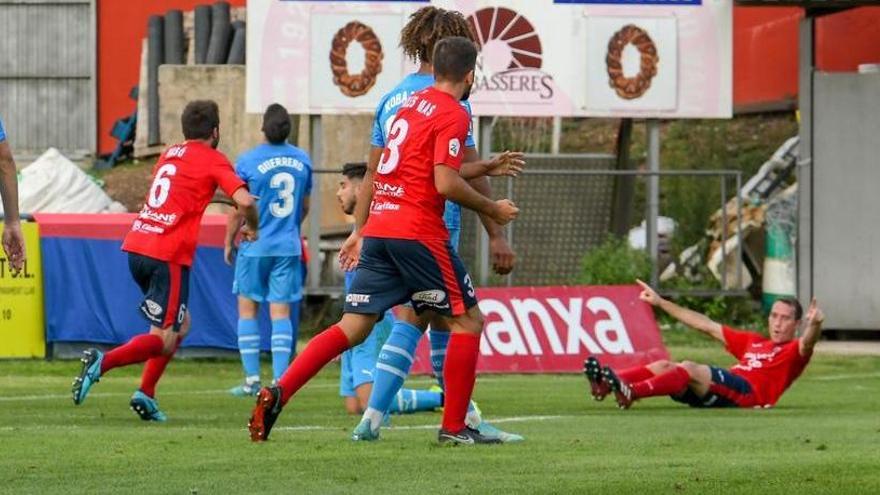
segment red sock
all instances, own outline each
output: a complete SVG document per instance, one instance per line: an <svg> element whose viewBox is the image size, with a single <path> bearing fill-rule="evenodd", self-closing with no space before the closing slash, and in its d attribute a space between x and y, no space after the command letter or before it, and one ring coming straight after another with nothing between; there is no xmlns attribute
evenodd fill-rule
<svg viewBox="0 0 880 495"><path fill-rule="evenodd" d="M620 378L628 383L634 383L649 379L655 376L653 372L647 366L639 366L630 368L619 371L615 370L615 374Z"/></svg>
<svg viewBox="0 0 880 495"><path fill-rule="evenodd" d="M292 396L327 364L334 358L351 347L347 337L338 325L330 326L312 339L302 353L297 356L279 380L278 384L282 389L282 404L286 404Z"/></svg>
<svg viewBox="0 0 880 495"><path fill-rule="evenodd" d="M469 404L475 383L476 367L479 355L480 335L465 333L455 332L450 335L444 366L444 381L445 385L444 408L442 422L442 428L447 431L455 433L462 431L465 427L465 420Z"/></svg>
<svg viewBox="0 0 880 495"><path fill-rule="evenodd" d="M101 365L101 375L114 368L142 362L146 361L151 358L161 355L163 347L163 339L157 335L149 334L142 334L134 337L127 343L111 350L104 355Z"/></svg>
<svg viewBox="0 0 880 495"><path fill-rule="evenodd" d="M676 366L673 370L633 384L631 385L635 398L641 398L655 396L675 395L684 391L688 385L690 378L689 373L682 367Z"/></svg>
<svg viewBox="0 0 880 495"><path fill-rule="evenodd" d="M155 398L155 389L158 382L162 376L166 367L173 357L179 347L180 343L182 339L178 336L177 341L171 354L167 355L162 355L149 359L146 363L142 375L140 389L142 392L152 398Z"/></svg>

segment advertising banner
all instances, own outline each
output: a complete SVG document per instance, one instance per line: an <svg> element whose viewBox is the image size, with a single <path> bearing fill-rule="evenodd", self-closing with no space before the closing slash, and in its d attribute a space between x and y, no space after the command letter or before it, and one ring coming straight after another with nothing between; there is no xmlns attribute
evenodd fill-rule
<svg viewBox="0 0 880 495"><path fill-rule="evenodd" d="M601 363L615 367L631 367L670 357L662 342L652 308L638 299L639 286L572 286L493 288L478 289L477 294L486 322L481 342L481 354L477 371L485 373L576 373L582 371L584 361L589 354L598 357ZM431 373L430 346L425 338L421 340L413 367L414 373Z"/></svg>
<svg viewBox="0 0 880 495"><path fill-rule="evenodd" d="M38 224L25 222L21 225L25 240L27 259L24 269L13 277L8 261L0 248L0 358L45 357L43 297L43 278ZM3 223L0 221L0 235L3 231Z"/></svg>
<svg viewBox="0 0 880 495"><path fill-rule="evenodd" d="M400 32L411 13L428 4L461 12L468 20L480 49L475 85L471 98L475 115L524 116L598 116L660 118L726 118L732 115L732 2L724 0L669 1L653 0L506 0L434 0L430 2L255 0L248 2L248 24L247 111L260 113L268 104L278 101L296 113L373 113L379 99L416 66L404 58L399 48Z"/></svg>

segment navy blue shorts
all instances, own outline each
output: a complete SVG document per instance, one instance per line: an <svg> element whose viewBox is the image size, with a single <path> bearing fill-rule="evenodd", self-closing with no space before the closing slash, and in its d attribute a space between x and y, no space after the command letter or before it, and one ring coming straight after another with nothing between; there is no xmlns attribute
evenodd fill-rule
<svg viewBox="0 0 880 495"><path fill-rule="evenodd" d="M722 368L710 366L712 381L706 396L700 397L690 389L678 396L672 396L673 400L687 404L692 407L704 408L721 407L752 407L756 404L751 386L747 380Z"/></svg>
<svg viewBox="0 0 880 495"><path fill-rule="evenodd" d="M175 332L179 330L185 317L188 298L189 280L189 267L178 264L160 260L134 253L128 253L130 273L145 296L139 307L142 314L153 326L164 329L171 326Z"/></svg>
<svg viewBox="0 0 880 495"><path fill-rule="evenodd" d="M374 314L381 315L388 309L408 301L412 303L414 310L418 313L430 311L446 316L459 316L478 304L471 279L459 257L448 241L432 240L427 241L365 237L358 265L350 288L345 301L344 312L349 313Z"/></svg>

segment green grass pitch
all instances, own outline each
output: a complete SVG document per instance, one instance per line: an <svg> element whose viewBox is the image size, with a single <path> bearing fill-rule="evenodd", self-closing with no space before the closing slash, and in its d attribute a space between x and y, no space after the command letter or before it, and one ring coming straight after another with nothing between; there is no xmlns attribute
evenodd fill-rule
<svg viewBox="0 0 880 495"><path fill-rule="evenodd" d="M337 394L338 365L330 365L287 406L267 444L250 444L245 425L253 401L226 396L225 390L240 379L236 361L173 361L158 389L160 403L171 419L165 424L144 423L128 407L128 397L137 386L140 366L112 371L95 388L84 405L73 406L68 387L79 368L79 362L0 361L0 493L339 493L343 494L446 493L642 493L794 493L880 493L880 358L818 355L774 410L691 410L664 398L639 402L630 411L618 411L610 398L601 404L588 399L586 382L581 375L481 376L475 396L487 418L499 420L498 426L527 436L523 444L469 448L439 447L435 441L439 412L396 417L379 442L361 445L347 439L357 419L346 415ZM677 344L669 349L675 358L727 364L731 361L719 349ZM428 378L411 379L409 386L428 387Z"/></svg>

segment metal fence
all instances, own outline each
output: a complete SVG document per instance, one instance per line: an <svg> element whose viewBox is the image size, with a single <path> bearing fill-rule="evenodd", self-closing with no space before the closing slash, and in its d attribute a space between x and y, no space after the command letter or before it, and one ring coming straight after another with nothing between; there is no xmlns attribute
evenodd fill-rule
<svg viewBox="0 0 880 495"><path fill-rule="evenodd" d="M574 284L582 270L582 259L589 250L598 245L611 233L615 188L624 178L635 177L639 188L647 189L651 175L659 177L661 192L666 181L679 179L706 183L699 188L707 193L714 187L720 197L721 225L728 226L727 196L733 192L735 223L733 229L734 235L742 236L743 206L738 193L742 184L742 172L730 170L670 170L655 172L610 169L614 164L614 156L599 154L579 155L528 155L528 167L518 179L492 178L494 196L510 198L522 209L519 218L505 229L508 239L517 255L517 266L512 274L502 277L492 274L485 233L475 213L464 209L460 252L466 266L481 286L513 286ZM321 232L322 240L315 252L310 270L318 270L309 280L309 292L313 294L341 292L342 278L336 264L336 254L347 234L345 228ZM339 170L315 170L317 176L313 193L311 219L321 218L321 208L339 208L332 199ZM742 243L737 243L733 280L728 280L727 270L721 270L720 290L709 285L676 292L697 295L707 295L739 293L744 270ZM721 228L721 259L727 259L728 228ZM662 264L679 258L679 252L670 252L659 260ZM308 236L313 239L321 229L316 221L310 225ZM657 285L661 265L654 264L652 280ZM640 198L636 202L648 202Z"/></svg>

